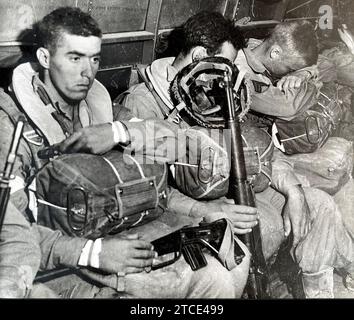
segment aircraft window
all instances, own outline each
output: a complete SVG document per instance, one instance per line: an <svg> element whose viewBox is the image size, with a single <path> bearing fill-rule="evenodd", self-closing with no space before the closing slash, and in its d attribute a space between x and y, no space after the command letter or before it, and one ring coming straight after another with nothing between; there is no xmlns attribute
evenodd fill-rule
<svg viewBox="0 0 354 320"><path fill-rule="evenodd" d="M134 31L143 31L146 23L146 17L149 1L147 0L101 0L99 1L94 1L91 12L92 16L97 20L102 29L103 33L112 33ZM83 3L83 6L79 5L83 10L87 9L87 1L78 1Z"/></svg>
<svg viewBox="0 0 354 320"><path fill-rule="evenodd" d="M176 27L180 25L190 17L200 11L205 10L216 11L223 12L228 1L226 0L195 0L191 1L169 0L164 0L162 4L160 22L159 29L168 29ZM173 8L173 10L170 9Z"/></svg>

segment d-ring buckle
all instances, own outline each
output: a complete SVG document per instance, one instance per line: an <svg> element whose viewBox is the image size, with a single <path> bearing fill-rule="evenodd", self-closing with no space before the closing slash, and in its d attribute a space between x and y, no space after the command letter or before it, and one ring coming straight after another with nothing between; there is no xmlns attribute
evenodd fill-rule
<svg viewBox="0 0 354 320"><path fill-rule="evenodd" d="M319 119L316 117L312 115L310 115L306 117L305 122L305 127L306 133L308 140L311 144L316 144L320 142L322 134L322 131L320 127ZM316 125L314 129L316 130L317 128L318 135L317 139L312 138L311 127L308 123L312 120L314 120L315 125Z"/></svg>
<svg viewBox="0 0 354 320"><path fill-rule="evenodd" d="M213 178L214 168L215 149L209 146L201 150L200 161L198 168L198 178L202 183L207 184L211 182ZM207 168L203 165L203 159L209 159L208 164L211 165L211 169ZM202 172L203 170L208 171L208 175L209 176L205 177Z"/></svg>
<svg viewBox="0 0 354 320"><path fill-rule="evenodd" d="M88 196L85 189L81 187L72 187L74 188L70 189L67 195L67 220L70 228L76 233L78 233L83 234L87 224L88 206ZM84 206L86 207L77 209L74 207L72 207L73 203L71 197L73 193L73 192L78 191L83 195L84 202ZM73 224L73 215L76 215L75 214L79 215L84 216L84 219L82 227L78 227Z"/></svg>

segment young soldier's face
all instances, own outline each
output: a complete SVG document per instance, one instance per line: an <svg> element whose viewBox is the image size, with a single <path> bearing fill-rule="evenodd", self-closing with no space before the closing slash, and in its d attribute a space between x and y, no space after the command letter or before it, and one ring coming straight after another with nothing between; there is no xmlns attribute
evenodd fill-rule
<svg viewBox="0 0 354 320"><path fill-rule="evenodd" d="M82 36L74 35L63 32L59 40L55 51L50 55L49 70L49 75L54 86L63 99L70 102L80 101L86 98L88 92L93 82L99 67L101 47L101 38L94 36L90 36L86 37Z"/></svg>

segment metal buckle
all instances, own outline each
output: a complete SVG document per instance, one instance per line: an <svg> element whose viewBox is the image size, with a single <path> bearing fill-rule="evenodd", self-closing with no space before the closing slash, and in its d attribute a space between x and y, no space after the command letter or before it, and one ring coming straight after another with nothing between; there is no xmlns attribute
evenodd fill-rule
<svg viewBox="0 0 354 320"><path fill-rule="evenodd" d="M143 212L140 214L140 217L136 222L131 225L131 227L132 227L138 224L142 221L145 216L149 215L149 211L147 210Z"/></svg>
<svg viewBox="0 0 354 320"><path fill-rule="evenodd" d="M69 226L75 233L78 233L83 234L87 224L88 206L88 197L87 193L84 188L80 187L75 187L71 189L70 189L67 195L67 218ZM83 197L85 207L76 208L72 198L74 192L80 192ZM83 216L83 222L82 227L79 227L74 225L75 221L73 221L79 217L79 216Z"/></svg>
<svg viewBox="0 0 354 320"><path fill-rule="evenodd" d="M319 119L316 117L312 115L310 115L306 117L305 122L305 127L306 133L308 140L311 144L316 144L320 142L321 138L321 137L323 133L320 127ZM315 126L316 124L315 129L317 129L318 135L317 139L313 138L312 139L313 135L310 129L314 127L309 125L311 124L309 124L311 120L314 120Z"/></svg>
<svg viewBox="0 0 354 320"><path fill-rule="evenodd" d="M200 162L198 168L198 178L202 183L206 184L210 183L213 179L214 172L215 152L214 148L210 146L208 146L201 151L200 160ZM205 169L203 166L203 162L202 164L203 158L205 161L206 157L209 161L207 162L211 165L211 169ZM202 174L202 170L205 170L210 171L207 178L204 178ZM208 153L205 157L205 154L208 150Z"/></svg>

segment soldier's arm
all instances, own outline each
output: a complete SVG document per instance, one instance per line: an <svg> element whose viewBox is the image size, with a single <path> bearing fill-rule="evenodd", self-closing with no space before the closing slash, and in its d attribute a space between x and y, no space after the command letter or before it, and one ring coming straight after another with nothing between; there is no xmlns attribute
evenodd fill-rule
<svg viewBox="0 0 354 320"><path fill-rule="evenodd" d="M5 215L2 229L0 237L0 298L24 298L30 292L34 278L39 268L41 256L41 252L39 244L39 237L35 226L31 225L25 218L18 208L9 200L8 209Z"/></svg>
<svg viewBox="0 0 354 320"><path fill-rule="evenodd" d="M264 88L262 92L257 92L255 88L252 97L251 109L260 113L280 118L286 120L290 120L292 119L311 106L317 101L319 86L313 81L303 81L299 88L288 89L284 91L273 85L269 85L268 87Z"/></svg>
<svg viewBox="0 0 354 320"><path fill-rule="evenodd" d="M161 110L152 94L146 87L144 83L141 83L129 89L129 93L124 98L121 105L128 109L136 117L142 119L163 119L164 117Z"/></svg>
<svg viewBox="0 0 354 320"><path fill-rule="evenodd" d="M294 169L292 163L287 160L287 156L277 149L275 149L274 152L272 164L272 186L281 193L286 194L288 189L293 186L301 185L301 183L294 173Z"/></svg>

